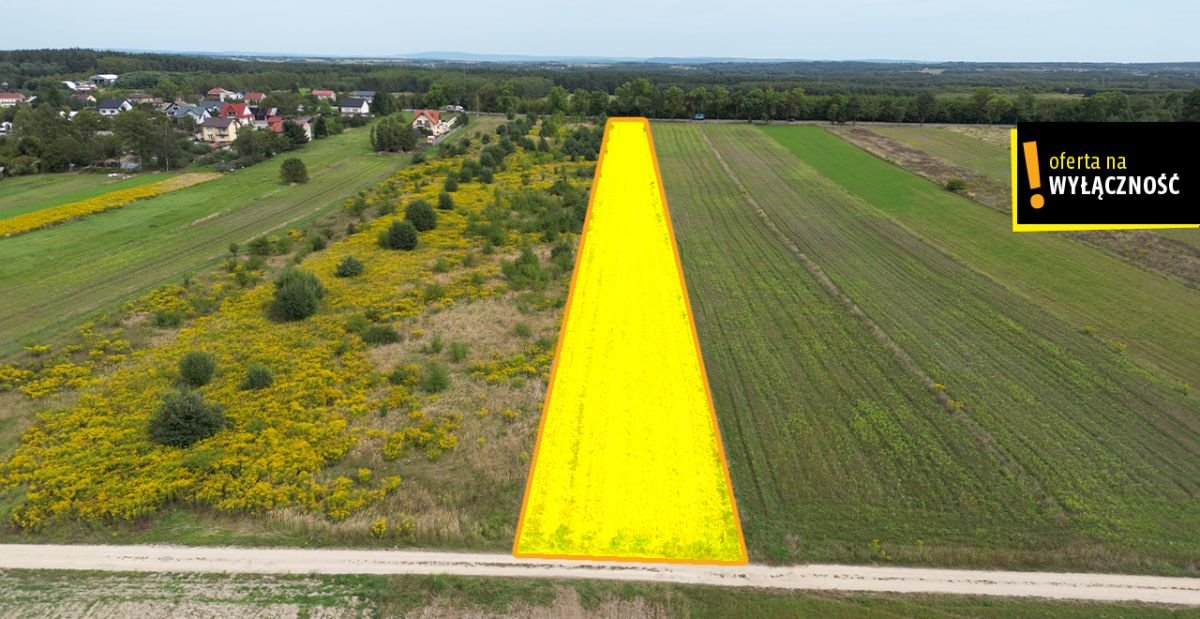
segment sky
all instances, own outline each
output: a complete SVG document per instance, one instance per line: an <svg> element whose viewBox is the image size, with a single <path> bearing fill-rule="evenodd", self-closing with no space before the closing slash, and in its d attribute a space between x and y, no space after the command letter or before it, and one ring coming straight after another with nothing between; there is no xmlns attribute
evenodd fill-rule
<svg viewBox="0 0 1200 619"><path fill-rule="evenodd" d="M828 60L1095 61L1132 62L1200 61L1200 37L1193 31L1200 20L1200 3L1195 0L1128 1L1124 0L839 0L786 2L753 0L719 3L676 0L606 0L602 2L527 0L420 3L391 0L355 0L333 3L323 0L260 0L202 4L137 0L14 0L0 12L0 49L64 47L220 52L225 51L360 56L381 56L437 51L536 56L673 57L705 56Z"/></svg>

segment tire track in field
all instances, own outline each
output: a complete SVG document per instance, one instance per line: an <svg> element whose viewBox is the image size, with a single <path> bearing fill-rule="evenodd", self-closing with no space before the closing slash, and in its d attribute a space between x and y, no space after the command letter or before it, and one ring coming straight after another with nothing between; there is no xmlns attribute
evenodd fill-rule
<svg viewBox="0 0 1200 619"><path fill-rule="evenodd" d="M823 269L784 233L748 190L717 149L704 130L698 130L699 134L725 173L738 189L747 204L782 244L792 253L828 294L847 308L879 343L895 357L906 370L916 378L928 390L950 415L964 425L986 451L1015 475L1022 485L1033 494L1043 499L1048 498L1043 490L1020 464L1006 455L996 444L990 432L972 419L965 406L960 410L949 405L950 397L946 392L935 389L935 382L908 353L875 322L845 293L832 280Z"/></svg>

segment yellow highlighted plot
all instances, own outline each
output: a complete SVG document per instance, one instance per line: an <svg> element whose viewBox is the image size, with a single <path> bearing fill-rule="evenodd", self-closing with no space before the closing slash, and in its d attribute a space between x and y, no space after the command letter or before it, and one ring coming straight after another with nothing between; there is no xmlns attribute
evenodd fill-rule
<svg viewBox="0 0 1200 619"><path fill-rule="evenodd" d="M745 548L651 138L649 123L643 119L611 119L607 126L530 474L514 547L516 556L738 564L746 563Z"/></svg>

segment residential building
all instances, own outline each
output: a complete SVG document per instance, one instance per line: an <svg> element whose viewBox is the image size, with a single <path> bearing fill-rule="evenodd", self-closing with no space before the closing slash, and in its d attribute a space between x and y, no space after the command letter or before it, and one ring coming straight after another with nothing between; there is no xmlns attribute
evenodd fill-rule
<svg viewBox="0 0 1200 619"><path fill-rule="evenodd" d="M357 90L352 92L351 96L355 98L372 99L375 95L377 91L369 90Z"/></svg>
<svg viewBox="0 0 1200 619"><path fill-rule="evenodd" d="M236 118L207 118L200 126L199 139L215 145L223 145L231 143L236 140L243 127L242 122Z"/></svg>
<svg viewBox="0 0 1200 619"><path fill-rule="evenodd" d="M272 131L276 133L283 133L285 122L291 122L298 125L304 130L305 134L309 141L313 141L313 130L311 118L287 119L277 116L272 116L267 119L267 127Z"/></svg>
<svg viewBox="0 0 1200 619"><path fill-rule="evenodd" d="M119 76L115 74L98 74L90 77L88 81L95 87L108 87L113 85L118 80Z"/></svg>
<svg viewBox="0 0 1200 619"><path fill-rule="evenodd" d="M122 99L109 99L98 102L97 111L101 116L115 116L121 113L131 110L133 107L128 100Z"/></svg>
<svg viewBox="0 0 1200 619"><path fill-rule="evenodd" d="M425 110L415 110L412 125L413 129L426 131L433 133L437 129L441 122L441 116L439 111L427 109Z"/></svg>
<svg viewBox="0 0 1200 619"><path fill-rule="evenodd" d="M85 92L78 92L70 95L69 100L73 102L77 102L84 105L92 105L97 102L96 98L92 94Z"/></svg>
<svg viewBox="0 0 1200 619"><path fill-rule="evenodd" d="M314 89L310 93L320 100L326 100L332 102L336 101L337 97L336 92L331 90Z"/></svg>
<svg viewBox="0 0 1200 619"><path fill-rule="evenodd" d="M251 124L254 120L254 116L246 104L242 103L226 103L221 108L217 116L221 118L234 118L238 120L243 124Z"/></svg>
<svg viewBox="0 0 1200 619"><path fill-rule="evenodd" d="M225 89L220 87L215 87L207 91L206 96L207 99L217 101L224 102L237 99L237 93Z"/></svg>
<svg viewBox="0 0 1200 619"><path fill-rule="evenodd" d="M370 114L370 102L368 99L356 98L345 98L338 102L339 113L344 116L364 116Z"/></svg>
<svg viewBox="0 0 1200 619"><path fill-rule="evenodd" d="M15 92L0 92L0 108L15 107L18 103L22 103L26 101L25 95Z"/></svg>
<svg viewBox="0 0 1200 619"><path fill-rule="evenodd" d="M208 109L201 106L181 103L173 110L169 117L181 122L185 117L191 117L197 126L201 125L207 120L212 117Z"/></svg>
<svg viewBox="0 0 1200 619"><path fill-rule="evenodd" d="M248 104L254 105L258 105L266 98L266 94L259 92L245 92L242 97L243 101Z"/></svg>

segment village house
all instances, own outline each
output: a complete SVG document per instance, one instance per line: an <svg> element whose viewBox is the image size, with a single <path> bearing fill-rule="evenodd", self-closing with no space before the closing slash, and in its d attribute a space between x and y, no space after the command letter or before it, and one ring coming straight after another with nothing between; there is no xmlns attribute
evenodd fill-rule
<svg viewBox="0 0 1200 619"><path fill-rule="evenodd" d="M92 105L96 103L96 98L89 93L83 92L74 93L69 96L69 100L73 102L77 102L84 105Z"/></svg>
<svg viewBox="0 0 1200 619"><path fill-rule="evenodd" d="M304 130L305 134L309 141L313 141L313 130L311 118L302 118L289 120L278 116L273 116L267 119L267 126L272 132L279 133L283 133L285 122L291 122L299 126Z"/></svg>
<svg viewBox="0 0 1200 619"><path fill-rule="evenodd" d="M441 123L440 112L436 110L416 110L411 124L413 129L434 133L437 128Z"/></svg>
<svg viewBox="0 0 1200 619"><path fill-rule="evenodd" d="M207 118L200 126L198 138L202 141L215 145L226 145L236 140L243 127L242 122L236 118Z"/></svg>
<svg viewBox="0 0 1200 619"><path fill-rule="evenodd" d="M346 98L338 102L339 113L344 116L365 116L370 114L370 104L369 100L360 98Z"/></svg>
<svg viewBox="0 0 1200 619"><path fill-rule="evenodd" d="M257 92L244 92L241 99L247 104L256 105L260 104L267 96L265 93Z"/></svg>
<svg viewBox="0 0 1200 619"><path fill-rule="evenodd" d="M335 92L331 90L314 89L310 93L319 100L324 100L332 102L336 101L337 97Z"/></svg>
<svg viewBox="0 0 1200 619"><path fill-rule="evenodd" d="M130 111L133 107L128 100L122 99L109 99L98 102L96 111L103 116L115 116L124 112Z"/></svg>
<svg viewBox="0 0 1200 619"><path fill-rule="evenodd" d="M181 103L168 115L176 121L180 121L188 117L192 118L197 126L201 125L207 120L212 117L208 109L200 106Z"/></svg>
<svg viewBox="0 0 1200 619"><path fill-rule="evenodd" d="M14 92L0 92L0 108L14 107L19 103L25 102L26 98L23 94Z"/></svg>
<svg viewBox="0 0 1200 619"><path fill-rule="evenodd" d="M206 98L209 100L224 102L237 99L237 93L225 89L220 87L214 87L206 92Z"/></svg>
<svg viewBox="0 0 1200 619"><path fill-rule="evenodd" d="M221 108L217 116L221 118L233 118L245 125L253 124L254 116L245 103L226 103Z"/></svg>
<svg viewBox="0 0 1200 619"><path fill-rule="evenodd" d="M369 90L356 90L351 93L351 97L358 98L370 99L374 97L377 91Z"/></svg>
<svg viewBox="0 0 1200 619"><path fill-rule="evenodd" d="M88 81L95 87L108 87L113 85L118 80L119 76L115 74L98 74L90 77Z"/></svg>
<svg viewBox="0 0 1200 619"><path fill-rule="evenodd" d="M225 103L213 100L204 100L197 103L198 106L207 110L210 116L217 117Z"/></svg>

